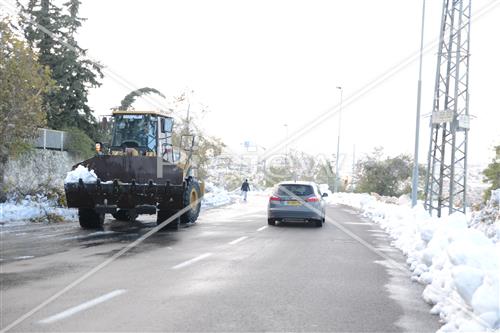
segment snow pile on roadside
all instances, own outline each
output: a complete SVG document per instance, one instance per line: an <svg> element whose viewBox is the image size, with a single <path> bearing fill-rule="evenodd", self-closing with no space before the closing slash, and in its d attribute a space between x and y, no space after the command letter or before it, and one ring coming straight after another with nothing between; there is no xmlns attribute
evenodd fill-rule
<svg viewBox="0 0 500 333"><path fill-rule="evenodd" d="M93 170L90 170L86 167L82 165L78 165L78 167L71 171L67 173L67 175L64 181L65 185L67 183L78 183L79 179L81 178L84 183L95 183L97 180L97 176Z"/></svg>
<svg viewBox="0 0 500 333"><path fill-rule="evenodd" d="M13 221L15 224L24 223L31 221L41 221L45 219L49 220L54 217L59 217L65 220L76 220L78 213L76 209L72 209L57 207L55 202L44 197L40 196L34 197L28 196L19 202L11 201L0 204L0 223L4 224L8 222L10 225Z"/></svg>
<svg viewBox="0 0 500 333"><path fill-rule="evenodd" d="M207 209L214 208L226 205L235 203L243 200L242 191L238 188L232 191L228 191L223 188L214 185L213 183L207 182L205 185L205 193L202 200L202 208ZM272 194L272 188L269 188L262 190L257 187L252 187L248 194L249 197L256 195L258 196L262 195L266 196Z"/></svg>
<svg viewBox="0 0 500 333"><path fill-rule="evenodd" d="M202 200L202 207L203 209L218 207L232 203L236 197L235 195L222 188L217 187L211 183L205 183L205 193Z"/></svg>
<svg viewBox="0 0 500 333"><path fill-rule="evenodd" d="M345 204L360 209L364 215L382 226L394 240L393 245L401 249L408 258L407 262L412 272L412 280L427 285L422 295L425 301L434 305L430 313L440 315L441 320L446 323L438 332L464 332L494 330L500 329L500 290L499 286L500 270L500 244L497 237L488 238L483 231L469 227L466 216L460 212L441 218L430 217L420 204L412 209L408 202L397 204L390 204L380 201L374 196L363 194L338 193L329 200L334 203ZM496 220L487 223L498 227L500 221ZM496 205L497 213L498 218L498 205Z"/></svg>

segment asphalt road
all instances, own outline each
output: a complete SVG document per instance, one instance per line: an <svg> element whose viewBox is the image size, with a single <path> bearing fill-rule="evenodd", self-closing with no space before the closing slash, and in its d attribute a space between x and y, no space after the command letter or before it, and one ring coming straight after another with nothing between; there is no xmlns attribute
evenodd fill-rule
<svg viewBox="0 0 500 333"><path fill-rule="evenodd" d="M197 224L179 230L157 233L115 260L94 272L95 268L155 226L153 219L146 217L133 224L107 220L103 232L81 231L76 223L64 223L56 225L28 225L1 229L1 329L5 328L53 296L58 296L12 328L13 332L24 331L177 331L299 331L358 332L434 332L439 328L438 319L429 314L430 307L421 300L422 286L410 282L409 273L391 267L387 260L339 229L334 223L338 223L404 267L404 257L390 245L390 240L376 225L360 218L356 212L346 207L331 206L326 209L331 222L320 228L300 224L267 226L265 198L253 197L251 202L205 212Z"/></svg>

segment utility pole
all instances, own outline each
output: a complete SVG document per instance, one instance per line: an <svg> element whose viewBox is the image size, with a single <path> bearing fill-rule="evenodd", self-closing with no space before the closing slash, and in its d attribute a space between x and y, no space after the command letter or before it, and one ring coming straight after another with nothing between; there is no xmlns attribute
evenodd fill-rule
<svg viewBox="0 0 500 333"><path fill-rule="evenodd" d="M425 206L431 215L435 211L440 218L443 209L448 209L449 214L457 211L465 213L466 207L468 133L470 127L469 118L469 94L468 90L469 78L471 0L444 0L443 4L441 28L437 64L433 109L430 123L431 127L427 174L425 190Z"/></svg>
<svg viewBox="0 0 500 333"><path fill-rule="evenodd" d="M356 153L356 147L354 143L353 148L353 155L352 168L351 185L351 192L354 192L354 185L355 169L355 165L356 157L355 159Z"/></svg>
<svg viewBox="0 0 500 333"><path fill-rule="evenodd" d="M419 169L419 143L420 121L421 99L422 77L422 69L423 47L424 34L425 14L425 8L426 0L423 0L422 16L421 23L421 37L420 44L419 67L419 75L418 82L417 101L416 124L415 139L414 162L412 180L412 207L416 207L418 196Z"/></svg>
<svg viewBox="0 0 500 333"><path fill-rule="evenodd" d="M336 170L334 188L334 193L338 193L338 186L340 181L339 174L339 161L340 157L339 155L340 141L341 121L342 110L343 94L343 89L341 86L337 86L336 89L340 90L340 103L339 112L338 133L337 147L336 160Z"/></svg>
<svg viewBox="0 0 500 333"><path fill-rule="evenodd" d="M187 134L189 134L190 130L190 105L189 103L187 109L186 126Z"/></svg>

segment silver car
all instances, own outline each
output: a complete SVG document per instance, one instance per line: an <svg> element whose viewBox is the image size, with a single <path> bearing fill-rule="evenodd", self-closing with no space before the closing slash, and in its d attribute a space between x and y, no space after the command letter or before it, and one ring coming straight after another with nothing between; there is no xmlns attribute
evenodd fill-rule
<svg viewBox="0 0 500 333"><path fill-rule="evenodd" d="M295 181L286 181L278 184L275 188L272 195L269 199L268 210L268 225L275 225L276 221L285 222L312 222L318 227L322 227L325 220L325 203L324 198L328 195L321 193L317 184L313 182Z"/></svg>

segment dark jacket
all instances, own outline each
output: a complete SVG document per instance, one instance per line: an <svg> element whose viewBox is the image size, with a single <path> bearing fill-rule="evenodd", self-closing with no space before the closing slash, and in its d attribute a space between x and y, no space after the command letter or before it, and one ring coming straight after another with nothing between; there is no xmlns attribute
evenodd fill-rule
<svg viewBox="0 0 500 333"><path fill-rule="evenodd" d="M247 192L245 191L250 191L249 183L245 181L245 183L244 181L241 187L241 190Z"/></svg>

